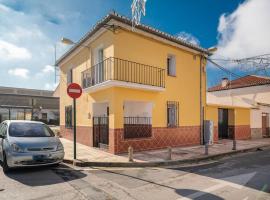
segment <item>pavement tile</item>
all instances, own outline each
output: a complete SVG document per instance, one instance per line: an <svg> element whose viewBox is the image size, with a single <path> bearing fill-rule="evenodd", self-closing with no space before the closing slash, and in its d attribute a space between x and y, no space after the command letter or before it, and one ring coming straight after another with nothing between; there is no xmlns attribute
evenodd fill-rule
<svg viewBox="0 0 270 200"><path fill-rule="evenodd" d="M77 159L79 160L93 162L128 162L128 154L114 155L102 150L77 143ZM200 145L195 146L172 148L172 160L181 160L193 158L199 158L204 156L204 150L205 152L204 146ZM164 161L167 159L168 151L167 149L158 149L160 150L155 150L139 152L134 152L134 160L137 162L145 162ZM209 155L215 155L230 152L232 151L232 140L221 140L219 142L209 146ZM262 138L264 139L242 140L237 140L237 150L240 150L257 147L257 146L270 145L270 138ZM65 159L73 160L73 142L64 138L60 138L60 139L64 146L65 152Z"/></svg>

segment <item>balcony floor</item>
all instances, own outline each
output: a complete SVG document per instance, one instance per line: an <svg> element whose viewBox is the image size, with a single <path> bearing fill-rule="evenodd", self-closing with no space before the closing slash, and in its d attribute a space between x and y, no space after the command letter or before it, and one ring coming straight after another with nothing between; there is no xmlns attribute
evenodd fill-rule
<svg viewBox="0 0 270 200"><path fill-rule="evenodd" d="M104 82L103 82L87 88L83 89L83 92L90 93L98 92L99 91L113 87L119 87L126 88L143 90L148 91L157 92L161 92L165 91L165 88L161 87L154 86L141 84L129 82L112 80L108 80Z"/></svg>

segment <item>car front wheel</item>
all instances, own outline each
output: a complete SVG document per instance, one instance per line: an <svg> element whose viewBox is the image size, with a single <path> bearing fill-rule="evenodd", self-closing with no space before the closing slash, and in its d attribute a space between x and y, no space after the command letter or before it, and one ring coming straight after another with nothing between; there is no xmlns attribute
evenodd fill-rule
<svg viewBox="0 0 270 200"><path fill-rule="evenodd" d="M3 160L2 164L3 172L6 173L10 171L10 169L7 163L6 156L4 152L3 153Z"/></svg>

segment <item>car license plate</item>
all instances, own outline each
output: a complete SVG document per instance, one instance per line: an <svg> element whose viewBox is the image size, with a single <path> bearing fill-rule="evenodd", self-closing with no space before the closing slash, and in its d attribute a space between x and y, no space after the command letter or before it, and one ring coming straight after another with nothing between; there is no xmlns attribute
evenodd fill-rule
<svg viewBox="0 0 270 200"><path fill-rule="evenodd" d="M41 161L48 158L48 156L46 155L34 155L33 158L33 160L37 161Z"/></svg>

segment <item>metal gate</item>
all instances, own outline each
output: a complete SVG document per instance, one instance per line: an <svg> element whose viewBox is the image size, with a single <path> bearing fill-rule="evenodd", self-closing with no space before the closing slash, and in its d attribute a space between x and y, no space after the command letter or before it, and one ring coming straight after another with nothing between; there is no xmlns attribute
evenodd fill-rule
<svg viewBox="0 0 270 200"><path fill-rule="evenodd" d="M104 148L108 148L109 140L109 117L93 117L93 146L96 147Z"/></svg>
<svg viewBox="0 0 270 200"><path fill-rule="evenodd" d="M262 116L262 133L263 137L268 137L270 136L269 121L269 114L267 113L263 113Z"/></svg>
<svg viewBox="0 0 270 200"><path fill-rule="evenodd" d="M227 139L229 138L229 134L228 117L228 109L218 109L218 131L219 139Z"/></svg>

